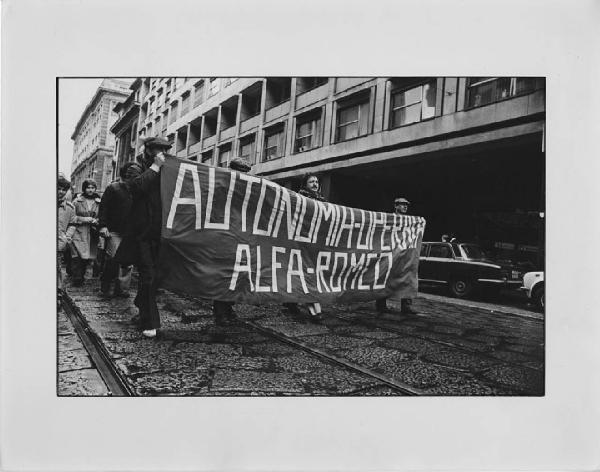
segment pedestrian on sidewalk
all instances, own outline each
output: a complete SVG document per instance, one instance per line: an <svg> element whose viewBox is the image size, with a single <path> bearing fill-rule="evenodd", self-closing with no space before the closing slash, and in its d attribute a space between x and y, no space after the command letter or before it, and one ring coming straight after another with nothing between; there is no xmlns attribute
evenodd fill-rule
<svg viewBox="0 0 600 472"><path fill-rule="evenodd" d="M106 258L101 278L101 291L104 296L110 296L111 286L114 282L114 296L125 298L129 296L128 290L130 286L132 265L121 265L114 258L129 224L132 202L132 196L127 183L134 176L141 174L142 169L139 163L129 162L122 166L119 172L119 179L111 183L105 190L100 203L99 218L100 236L104 238Z"/></svg>
<svg viewBox="0 0 600 472"><path fill-rule="evenodd" d="M62 304L62 292L64 288L63 275L62 271L63 257L71 242L76 229L76 222L75 207L66 197L70 187L70 183L63 176L59 176L57 181L58 221L57 267L58 309Z"/></svg>
<svg viewBox="0 0 600 472"><path fill-rule="evenodd" d="M213 306L212 308L216 326L225 326L233 324L237 321L237 316L233 309L234 303L235 302L219 300L213 300ZM251 170L252 165L244 158L239 157L231 160L228 167L232 170L247 173Z"/></svg>
<svg viewBox="0 0 600 472"><path fill-rule="evenodd" d="M87 178L82 185L82 193L73 201L76 217L76 229L71 246L73 286L83 286L85 275L88 266L96 260L98 247L99 237L97 229L100 198L96 192L97 188L95 181Z"/></svg>
<svg viewBox="0 0 600 472"><path fill-rule="evenodd" d="M323 202L327 202L327 199L320 193L321 187L319 177L315 174L307 174L303 179L301 187L298 193L308 198ZM321 323L323 320L321 303L315 302L307 303L305 305L308 310L310 315L309 320L315 323ZM283 305L292 313L299 313L299 305L296 303L287 303Z"/></svg>
<svg viewBox="0 0 600 472"><path fill-rule="evenodd" d="M162 137L150 137L143 140L143 156L141 166L137 167L132 166L129 170L132 174L142 172L127 182L132 198L129 227L120 244L116 254L115 260L122 265L135 264L139 273L138 290L134 303L139 308L139 318L143 336L153 338L157 336L157 331L160 327L160 316L156 302L156 297L159 280L158 264L162 218L162 212L160 190L160 170L165 161L167 150L171 148L171 143Z"/></svg>
<svg viewBox="0 0 600 472"><path fill-rule="evenodd" d="M395 214L399 215L403 215L407 214L410 202L406 198L402 197L396 197L394 200L394 210ZM412 299L408 298L401 298L401 314L417 314L417 312L412 309ZM381 298L376 301L376 308L377 312L381 314L386 313L390 313L394 311L387 307L387 298Z"/></svg>

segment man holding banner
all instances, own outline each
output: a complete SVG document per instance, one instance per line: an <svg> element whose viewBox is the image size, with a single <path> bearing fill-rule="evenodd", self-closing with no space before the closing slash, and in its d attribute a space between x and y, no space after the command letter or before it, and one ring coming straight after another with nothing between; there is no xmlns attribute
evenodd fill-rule
<svg viewBox="0 0 600 472"><path fill-rule="evenodd" d="M160 176L161 168L165 161L165 151L171 147L170 141L157 137L150 137L143 140L144 150L144 158L142 164L144 168L144 172L129 181L128 185L133 197L130 218L130 229L118 249L116 260L122 264L136 264L139 274L138 291L134 302L139 310L140 324L143 336L151 338L155 337L160 326L160 317L156 303L156 293L158 286L158 261L161 233L162 216L161 193L161 180Z"/></svg>
<svg viewBox="0 0 600 472"><path fill-rule="evenodd" d="M162 285L169 290L226 302L267 303L323 303L363 301L385 298L393 295L405 298L415 297L417 290L417 274L420 246L425 226L424 218L397 213L391 214L346 207L308 198L268 180L233 170L212 167L197 163L168 157L161 171L162 227L161 257Z"/></svg>
<svg viewBox="0 0 600 472"><path fill-rule="evenodd" d="M395 214L400 215L405 215L408 213L408 209L410 202L406 198L402 197L396 197L394 200L394 210ZM401 314L417 314L411 307L412 303L412 298L401 298ZM380 314L392 312L387 306L387 298L381 298L376 300L376 309Z"/></svg>

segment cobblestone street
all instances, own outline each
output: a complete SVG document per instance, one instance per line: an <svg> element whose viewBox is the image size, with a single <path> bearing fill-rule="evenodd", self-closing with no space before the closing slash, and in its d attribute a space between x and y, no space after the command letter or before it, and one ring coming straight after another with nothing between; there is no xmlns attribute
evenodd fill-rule
<svg viewBox="0 0 600 472"><path fill-rule="evenodd" d="M290 314L280 306L236 305L240 322L233 326L216 327L208 301L194 300L163 291L159 298L163 326L157 339L144 339L131 320L137 312L130 299L104 299L99 296L97 281L91 280L82 288L68 288L69 295L136 395L201 395L226 396L245 395L314 396L369 395L544 395L544 340L543 315L518 309L492 309L484 303L461 301L433 295L422 295L414 303L419 315L376 314L372 302L325 307L325 321L321 324L310 323L302 316ZM59 395L108 395L108 391L63 311L58 317Z"/></svg>

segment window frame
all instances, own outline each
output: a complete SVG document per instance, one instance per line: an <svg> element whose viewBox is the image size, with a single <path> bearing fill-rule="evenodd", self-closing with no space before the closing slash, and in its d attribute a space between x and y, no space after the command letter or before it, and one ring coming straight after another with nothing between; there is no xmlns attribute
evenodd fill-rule
<svg viewBox="0 0 600 472"><path fill-rule="evenodd" d="M285 155L285 123L279 123L266 129L264 133L263 146L262 162L277 160ZM267 152L269 148L270 150L273 146L267 148L267 142L269 138L276 135L279 135L277 147L278 153L272 157L268 157Z"/></svg>
<svg viewBox="0 0 600 472"><path fill-rule="evenodd" d="M418 83L414 83L404 87L399 87L392 90L391 89L390 96L389 129L395 129L431 120L436 118L437 108L437 78L431 78ZM419 120L401 124L394 124L395 111L408 108L417 104L420 104L419 115ZM424 87L429 84L430 84L435 92L434 99L434 112L432 116L423 119ZM421 90L421 96L420 100L406 105L394 107L395 98L401 94L414 90L420 88Z"/></svg>
<svg viewBox="0 0 600 472"><path fill-rule="evenodd" d="M517 77L501 76L496 77L486 77L476 82L472 83L470 81L478 77L466 77L465 96L465 110L469 110L498 103L507 100L527 95L535 92L544 89L545 85L541 87L538 81L544 77L515 76ZM495 83L494 94L494 98L488 102L477 104L470 104L472 91L477 87L490 83ZM497 84L504 79L510 79L509 91L508 95L505 97L498 97L498 91ZM517 92L517 81L520 79L530 79L534 80L533 86L530 90L526 90L521 92ZM512 81L514 81L514 93L510 92L513 87Z"/></svg>
<svg viewBox="0 0 600 472"><path fill-rule="evenodd" d="M372 122L371 101L372 89L368 88L350 96L351 97L344 97L336 101L335 122L335 137L334 142L339 143L357 139L371 134ZM360 133L350 138L340 139L340 128L353 123L357 123L358 128L357 132ZM340 123L340 114L345 111L354 107L358 107L358 113L357 120L347 122L342 125ZM360 134L361 113L361 106L366 105L366 131L364 134Z"/></svg>
<svg viewBox="0 0 600 472"><path fill-rule="evenodd" d="M256 133L252 133L239 139L238 153L238 157L245 158L254 165L256 158ZM251 146L251 151L249 157L245 157L245 156L242 152L243 148L249 145Z"/></svg>
<svg viewBox="0 0 600 472"><path fill-rule="evenodd" d="M322 106L297 116L295 119L294 140L293 149L294 154L306 152L321 147L323 138L323 111ZM301 126L306 124L311 122L311 133L301 136L299 134L299 130ZM311 145L301 151L299 144L299 140L304 139L309 136L311 136Z"/></svg>

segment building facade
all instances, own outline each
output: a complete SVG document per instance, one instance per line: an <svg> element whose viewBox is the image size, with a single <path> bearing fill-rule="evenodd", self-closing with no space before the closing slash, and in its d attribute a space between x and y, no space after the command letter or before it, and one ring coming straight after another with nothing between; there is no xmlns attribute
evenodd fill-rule
<svg viewBox="0 0 600 472"><path fill-rule="evenodd" d="M137 78L129 87L130 93L128 97L122 102L117 103L113 110L117 116L113 125L111 126L110 131L115 136L115 141L112 174L113 180L117 178L119 169L127 162L135 160L138 135L138 123L140 107L140 93L141 79Z"/></svg>
<svg viewBox="0 0 600 472"><path fill-rule="evenodd" d="M113 79L104 79L82 114L71 137L74 142L71 172L71 182L76 192L80 192L83 181L87 179L95 180L100 193L112 181L113 167L113 158L115 142L114 134L108 131L118 116L114 111L116 104L123 101L130 95L129 82Z"/></svg>
<svg viewBox="0 0 600 472"><path fill-rule="evenodd" d="M302 177L311 171L319 174L325 195L333 202L366 209L392 211L393 197L402 195L412 201L411 212L427 218L426 240L438 240L442 234L451 234L463 241L477 241L499 258L518 260L531 266L543 267L544 253L545 173L544 130L545 126L545 79L537 77L269 77L265 78L145 78L137 80L134 92L139 98L138 137L161 135L173 143L172 154L211 165L226 166L232 157L243 156L254 164L252 172L296 190ZM139 140L134 153L140 154Z"/></svg>

